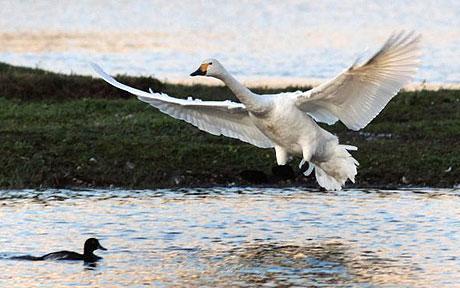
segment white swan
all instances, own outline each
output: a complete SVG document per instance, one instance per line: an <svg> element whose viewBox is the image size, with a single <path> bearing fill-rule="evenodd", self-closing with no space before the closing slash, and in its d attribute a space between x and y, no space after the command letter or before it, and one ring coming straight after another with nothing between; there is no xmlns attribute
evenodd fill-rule
<svg viewBox="0 0 460 288"><path fill-rule="evenodd" d="M362 65L354 64L333 79L305 92L300 91L268 95L260 95L253 93L241 84L215 59L206 59L191 76L199 75L213 77L222 80L242 103L227 101L203 101L196 99L182 99L174 98L162 93L146 92L121 84L107 74L97 65L93 64L94 70L106 81L112 85L135 95L142 101L146 102L172 117L183 120L211 134L236 138L261 148L274 148L278 165L286 165L290 155L301 155L303 159L301 164L308 162L310 166L305 175L310 174L314 170L319 185L329 190L339 190L349 178L353 183L358 163L347 150L357 150L354 146L340 145L336 136L321 128L315 121L332 124L339 120L352 130L358 130L366 126L413 76L418 68L420 53L420 36L402 32L390 37L376 54Z"/></svg>

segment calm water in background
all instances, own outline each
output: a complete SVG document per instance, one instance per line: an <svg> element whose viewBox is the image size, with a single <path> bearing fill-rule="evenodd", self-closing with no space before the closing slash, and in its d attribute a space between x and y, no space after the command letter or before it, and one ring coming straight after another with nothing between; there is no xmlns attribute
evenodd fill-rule
<svg viewBox="0 0 460 288"><path fill-rule="evenodd" d="M274 77L327 79L352 64L358 55L367 55L376 50L391 32L402 29L414 29L423 34L424 56L416 81L451 83L460 83L460 16L460 0L420 1L357 1L353 0L313 1L220 1L144 0L122 1L100 0L59 1L31 0L0 0L0 61L70 73L92 74L87 62L94 61L102 65L111 73L154 75L161 79L186 79L202 60L209 57L219 58L228 68L240 78Z"/></svg>
<svg viewBox="0 0 460 288"><path fill-rule="evenodd" d="M0 191L0 287L71 286L136 287L153 284L160 287L208 286L213 287L245 287L251 285L277 286L283 284L300 286L315 285L329 287L334 284L352 287L458 287L460 280L460 189L437 190L427 189L388 191L370 190L351 190L334 193L310 191L300 188L283 189L261 188L210 188L202 189L129 191L125 190L44 190ZM46 261L42 262L12 260L7 257L27 254L38 255L62 249L81 250L82 244L87 237L97 237L109 251L95 251L105 258L94 266L79 263Z"/></svg>

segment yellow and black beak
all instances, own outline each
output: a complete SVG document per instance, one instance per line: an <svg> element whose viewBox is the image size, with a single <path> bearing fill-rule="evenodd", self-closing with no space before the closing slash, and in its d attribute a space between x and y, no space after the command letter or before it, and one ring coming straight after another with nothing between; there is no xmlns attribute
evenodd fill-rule
<svg viewBox="0 0 460 288"><path fill-rule="evenodd" d="M207 67L208 69L209 64L201 64L199 68L194 72L189 75L192 76L205 76L207 72Z"/></svg>

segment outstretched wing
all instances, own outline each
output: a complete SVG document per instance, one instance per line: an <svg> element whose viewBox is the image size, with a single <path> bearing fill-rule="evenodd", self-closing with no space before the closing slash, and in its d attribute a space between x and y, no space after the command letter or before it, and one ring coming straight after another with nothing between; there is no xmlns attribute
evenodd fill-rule
<svg viewBox="0 0 460 288"><path fill-rule="evenodd" d="M253 123L249 116L248 112L243 104L229 101L202 101L198 99L182 99L171 97L162 93L147 92L128 86L117 81L102 70L103 69L93 62L92 67L105 81L114 86L137 96L139 100L147 103L158 109L162 112L175 118L183 120L197 127L201 130L205 131L214 135L222 135L240 140L262 148L267 148L274 147L272 143Z"/></svg>
<svg viewBox="0 0 460 288"><path fill-rule="evenodd" d="M408 81L412 79L418 67L420 55L420 35L402 32L391 36L377 53L361 66L353 65L335 78L299 95L295 103L299 108L313 116L318 121L333 124L339 119L350 129L357 130L365 127L372 119L378 115L387 104Z"/></svg>

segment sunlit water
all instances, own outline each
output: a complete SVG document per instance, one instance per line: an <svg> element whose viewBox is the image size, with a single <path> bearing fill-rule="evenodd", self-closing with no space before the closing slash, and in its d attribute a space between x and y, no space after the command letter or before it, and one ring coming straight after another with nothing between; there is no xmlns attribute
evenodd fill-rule
<svg viewBox="0 0 460 288"><path fill-rule="evenodd" d="M302 188L282 189L260 188L214 188L206 189L128 191L124 190L45 190L0 191L0 287L29 287L86 286L117 287L153 285L161 287L233 287L293 285L299 287L313 286L382 287L457 287L460 282L460 190L431 190L425 189L390 191L368 190L351 190L335 193L311 191ZM97 252L104 259L94 265L73 262L11 260L7 258L24 254L39 255L58 250L81 250L82 243L88 237L97 237L108 250Z"/></svg>
<svg viewBox="0 0 460 288"><path fill-rule="evenodd" d="M262 77L314 79L328 79L353 63L359 55L370 56L394 30L416 30L423 35L424 54L421 68L414 81L450 83L460 83L460 64L458 53L460 46L460 0L420 1L356 1L352 0L316 1L215 1L149 0L118 1L106 0L56 1L32 1L2 0L0 4L0 61L70 73L91 74L88 61L95 61L102 65L111 73L153 75L161 79L186 79L202 60L209 57L216 57L240 78L258 78Z"/></svg>

